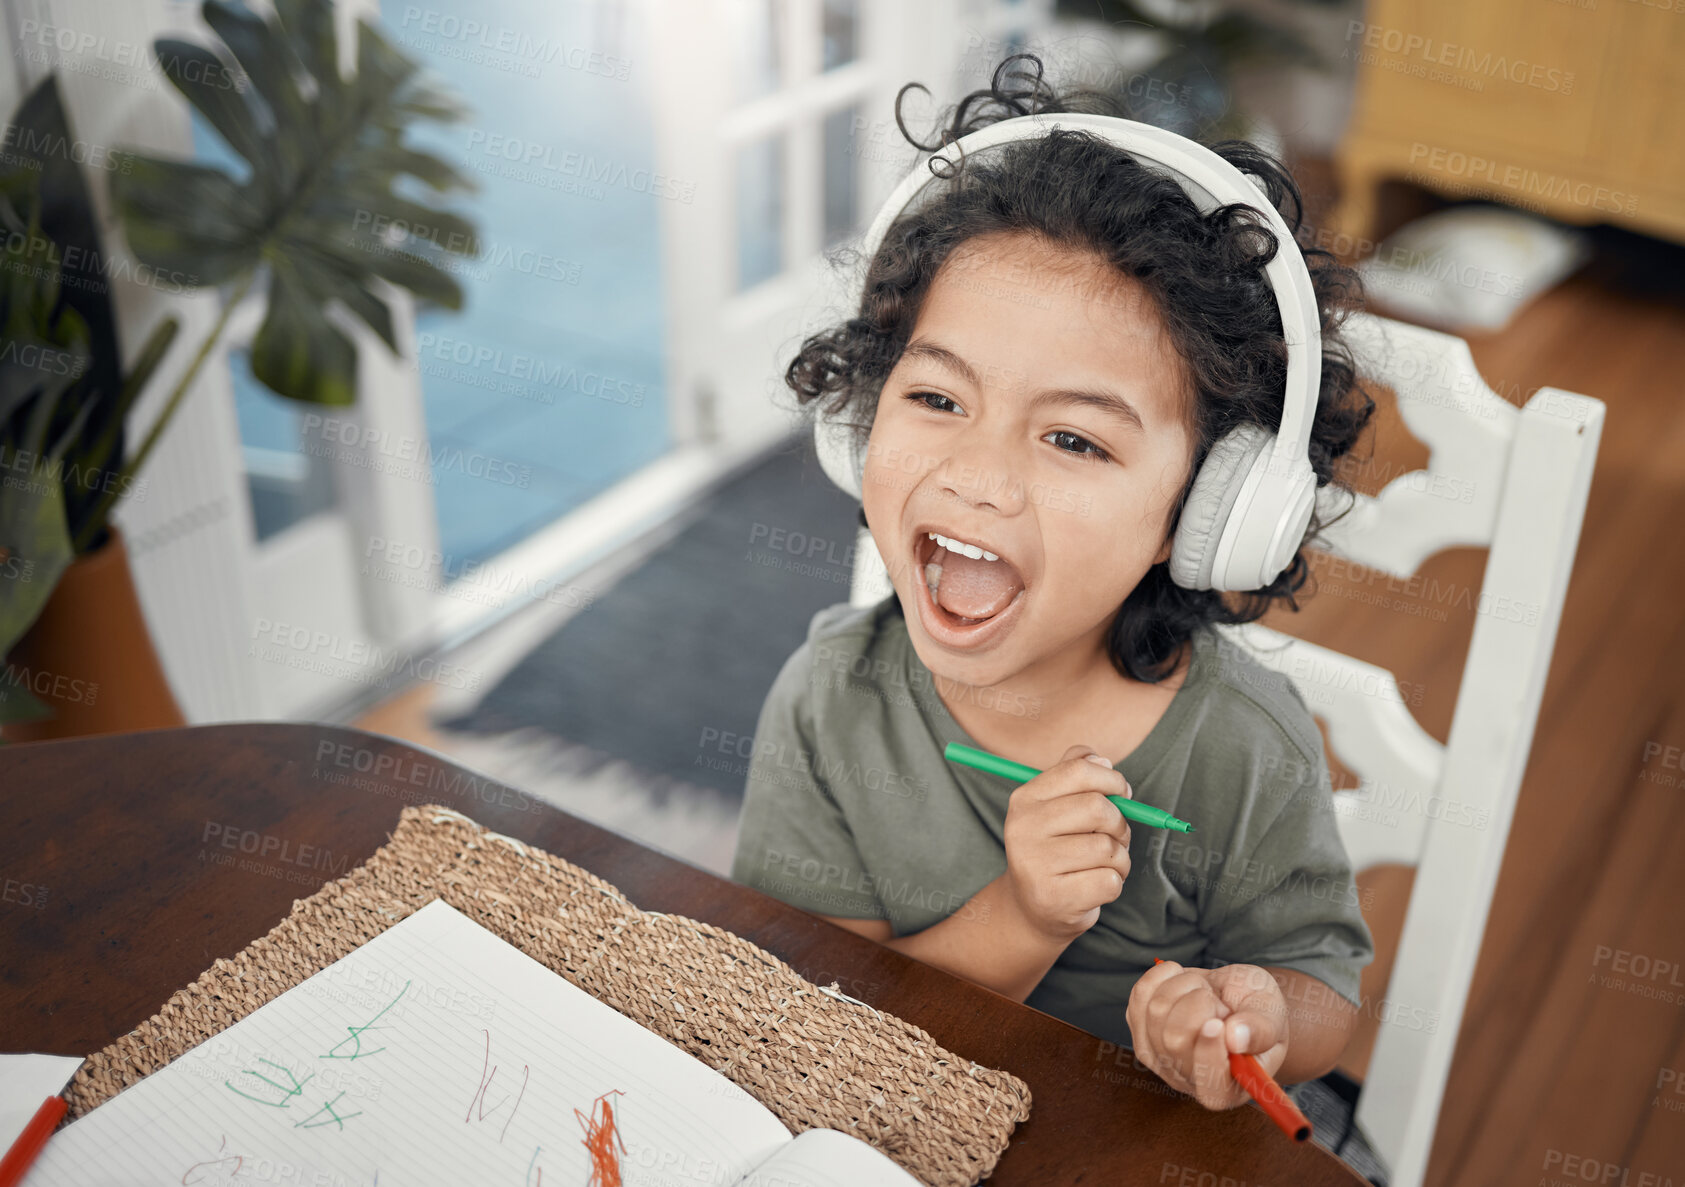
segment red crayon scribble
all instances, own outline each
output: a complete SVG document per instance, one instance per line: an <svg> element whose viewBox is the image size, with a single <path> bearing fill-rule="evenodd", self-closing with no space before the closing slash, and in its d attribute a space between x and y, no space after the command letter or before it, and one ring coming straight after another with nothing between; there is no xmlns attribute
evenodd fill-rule
<svg viewBox="0 0 1685 1187"><path fill-rule="evenodd" d="M515 1108L505 1122L503 1129L500 1133L499 1142L501 1143L507 1131L508 1126L524 1097L524 1093L528 1078L531 1070L523 1064L523 1081L521 1092L516 1101Z"/></svg>
<svg viewBox="0 0 1685 1187"><path fill-rule="evenodd" d="M207 1162L197 1163L191 1166L184 1172L181 1181L184 1185L200 1183L205 1180L201 1177L190 1180L187 1176L205 1166L216 1166L227 1162L229 1158L234 1158L234 1166L227 1172L230 1176L237 1174L243 1162L243 1156L233 1155L221 1157ZM223 1135L222 1141L219 1145L219 1151L226 1149L226 1135Z"/></svg>
<svg viewBox="0 0 1685 1187"><path fill-rule="evenodd" d="M479 1120L483 1121L487 1115L486 1092L499 1069L489 1063L490 1041L489 1030L482 1030L486 1037L486 1051L480 1080L464 1121L473 1121L476 1101L479 1107ZM509 1124L519 1107L530 1075L530 1067L523 1064L523 1082L513 1110L505 1122L499 1138L500 1144ZM488 1111L494 1113L508 1101L507 1094Z"/></svg>
<svg viewBox="0 0 1685 1187"><path fill-rule="evenodd" d="M617 1143L624 1154L625 1147L616 1128L612 1106L606 1097L622 1094L621 1090L611 1090L595 1099L592 1117L588 1117L576 1108L575 1113L587 1135L582 1141L592 1160L592 1172L586 1187L623 1187L619 1161L613 1147ZM601 1117L594 1116L600 1110Z"/></svg>

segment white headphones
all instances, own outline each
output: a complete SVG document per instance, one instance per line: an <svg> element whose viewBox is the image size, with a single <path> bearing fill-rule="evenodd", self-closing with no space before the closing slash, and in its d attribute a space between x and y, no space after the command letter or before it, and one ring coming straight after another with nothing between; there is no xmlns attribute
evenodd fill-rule
<svg viewBox="0 0 1685 1187"><path fill-rule="evenodd" d="M1173 543L1168 569L1175 584L1191 589L1256 590L1269 584L1286 568L1302 543L1315 500L1316 484L1308 453L1310 429L1320 385L1321 359L1320 317L1309 272L1282 215L1268 201L1256 202L1263 192L1258 183L1207 148L1183 136L1140 122L1104 115L1061 113L1010 117L969 134L933 153L954 166L960 157L1012 141L1031 139L1060 128L1094 133L1179 182L1203 213L1234 202L1253 206L1274 231L1280 248L1264 269L1277 298L1288 351L1283 416L1276 434L1250 423L1236 428L1214 444L1194 480ZM861 498L865 458L857 455L852 428L820 413L815 416L815 441L821 465L830 478L856 498ZM928 162L915 168L894 190L867 231L860 248L865 261L873 260L891 224L926 187L943 179L931 175Z"/></svg>

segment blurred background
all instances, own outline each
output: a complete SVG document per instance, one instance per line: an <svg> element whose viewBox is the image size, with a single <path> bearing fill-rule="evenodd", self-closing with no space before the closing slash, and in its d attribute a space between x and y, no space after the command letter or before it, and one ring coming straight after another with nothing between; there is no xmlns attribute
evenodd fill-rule
<svg viewBox="0 0 1685 1187"><path fill-rule="evenodd" d="M769 683L819 608L848 599L858 506L820 471L782 375L801 337L848 315L846 249L919 155L895 126L896 91L917 136L1013 52L1037 52L1053 85L1110 89L1142 120L1207 140L1243 136L1285 157L1307 197L1303 239L1361 267L1374 311L1466 337L1487 384L1517 406L1547 383L1606 401L1608 419L1555 670L1571 681L1538 734L1581 770L1618 771L1602 801L1612 820L1628 795L1652 794L1641 765L1685 741L1677 694L1685 631L1678 609L1679 367L1685 359L1685 4L1677 0L1210 0L308 0L208 6L167 0L0 0L5 341L0 353L0 715L9 741L243 719L318 720L391 733L717 873L728 870L756 718ZM1402 593L1389 610L1331 578L1301 616L1275 625L1385 665L1417 689L1422 727L1445 739L1469 624ZM1509 1007L1568 1028L1582 1007L1550 995L1560 901L1513 840L1467 1025L1476 1032ZM1536 1181L1571 1139L1526 1121L1538 1097L1488 1050L1485 1078L1460 1063L1445 1116L1483 1107L1436 1147L1436 1182ZM1600 859L1556 834L1550 860L1579 869L1579 894L1618 915L1662 892L1652 858ZM1649 1101L1621 1106L1582 1155L1617 1160L1657 1139L1677 1156L1685 1114ZM1352 482L1370 494L1425 457L1383 407L1380 446ZM1630 736L1593 744L1577 696L1624 705ZM1380 872L1377 936L1410 881ZM1479 587L1479 554L1434 558ZM1685 1029L1671 1021L1671 1064L1685 1067ZM1365 1046L1342 1063L1361 1078Z"/></svg>

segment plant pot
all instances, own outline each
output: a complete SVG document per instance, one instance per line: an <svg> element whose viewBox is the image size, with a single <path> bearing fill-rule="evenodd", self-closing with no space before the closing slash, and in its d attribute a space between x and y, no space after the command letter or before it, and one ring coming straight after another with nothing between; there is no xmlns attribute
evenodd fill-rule
<svg viewBox="0 0 1685 1187"><path fill-rule="evenodd" d="M121 533L113 524L103 545L72 562L63 573L37 620L12 649L0 671L0 693L23 684L53 715L34 721L9 723L2 732L8 743L182 726L187 723L170 690L145 623Z"/></svg>

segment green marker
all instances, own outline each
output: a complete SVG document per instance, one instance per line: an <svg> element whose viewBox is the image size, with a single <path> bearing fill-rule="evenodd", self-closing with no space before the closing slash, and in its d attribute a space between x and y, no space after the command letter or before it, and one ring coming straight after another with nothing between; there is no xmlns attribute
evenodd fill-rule
<svg viewBox="0 0 1685 1187"><path fill-rule="evenodd" d="M1042 773L1038 769L974 748L956 743L948 743L943 756L948 760L1019 782L1025 782ZM1191 824L1177 818L1164 809L1139 803L1127 797L1116 795L1106 796L1130 822L1190 833L1194 830Z"/></svg>

